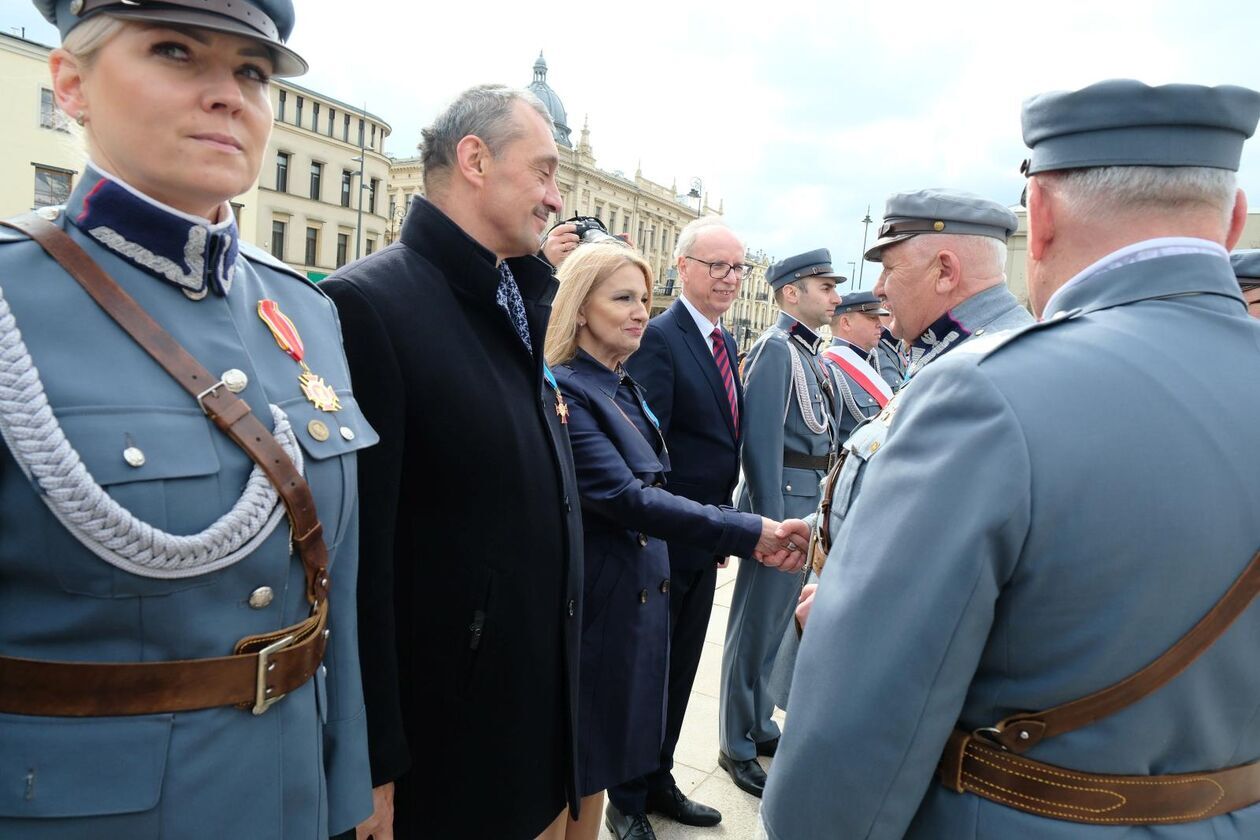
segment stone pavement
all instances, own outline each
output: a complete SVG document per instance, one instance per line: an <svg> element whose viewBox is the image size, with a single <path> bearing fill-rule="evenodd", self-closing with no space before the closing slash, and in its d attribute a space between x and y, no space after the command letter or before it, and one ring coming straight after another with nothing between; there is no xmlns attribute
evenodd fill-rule
<svg viewBox="0 0 1260 840"><path fill-rule="evenodd" d="M681 825L659 815L649 816L658 840L751 840L754 836L760 800L738 789L723 770L718 767L719 740L718 733L718 711L721 661L726 628L738 561L733 557L728 567L718 571L716 596L703 653L675 756L674 776L684 794L704 804L717 808L722 814L722 822L711 828L696 828ZM612 836L604 826L600 833L600 840L606 840ZM758 759L764 768L770 768L770 759L762 757ZM775 717L782 726L784 714L776 709Z"/></svg>

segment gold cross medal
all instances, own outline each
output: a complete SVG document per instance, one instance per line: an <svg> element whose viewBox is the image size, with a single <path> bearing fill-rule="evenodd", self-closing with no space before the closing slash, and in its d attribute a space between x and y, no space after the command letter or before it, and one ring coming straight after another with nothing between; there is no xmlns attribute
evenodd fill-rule
<svg viewBox="0 0 1260 840"><path fill-rule="evenodd" d="M544 377L554 391L556 399L555 411L562 425L567 424L569 413L569 408L563 397L557 381L553 373L548 366L544 362L543 369Z"/></svg>
<svg viewBox="0 0 1260 840"><path fill-rule="evenodd" d="M309 369L304 360L305 352L301 337L292 321L280 311L277 301L264 299L258 302L258 313L260 318L267 326L280 348L300 365L302 372L299 377L300 386L304 395L317 409L328 412L334 412L340 410L342 406L333 388Z"/></svg>

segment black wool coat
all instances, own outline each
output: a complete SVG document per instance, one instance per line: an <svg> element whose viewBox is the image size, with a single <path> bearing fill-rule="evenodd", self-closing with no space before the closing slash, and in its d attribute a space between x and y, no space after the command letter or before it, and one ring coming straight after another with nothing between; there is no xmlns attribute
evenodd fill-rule
<svg viewBox="0 0 1260 840"><path fill-rule="evenodd" d="M360 539L359 634L374 785L396 781L396 836L403 838L533 839L567 803L576 808L575 721L582 570L580 504L567 433L556 409L556 394L544 375L541 351L556 285L548 266L533 256L507 260L523 295L535 353L529 354L494 296L500 279L494 257L429 201L415 198L398 242L342 269L320 285L338 305L355 396L382 441L359 458Z"/></svg>

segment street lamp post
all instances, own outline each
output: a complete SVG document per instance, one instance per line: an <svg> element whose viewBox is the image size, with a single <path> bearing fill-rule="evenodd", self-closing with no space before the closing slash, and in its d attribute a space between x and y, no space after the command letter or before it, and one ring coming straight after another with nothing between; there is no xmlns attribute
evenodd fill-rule
<svg viewBox="0 0 1260 840"><path fill-rule="evenodd" d="M865 260L865 256L869 226L873 222L870 213L870 206L868 205L866 214L861 221L864 226L864 231L862 249L862 259L859 268L859 278L858 287L860 290Z"/></svg>
<svg viewBox="0 0 1260 840"><path fill-rule="evenodd" d="M857 266L855 261L847 261L847 263L850 267L850 273L849 278L851 283L857 271Z"/></svg>
<svg viewBox="0 0 1260 840"><path fill-rule="evenodd" d="M359 259L361 254L361 246L362 238L361 234L363 205L364 171L366 155L364 141L365 136L364 125L366 121L366 104L361 110L359 137L360 155L352 160L359 163L359 175L358 204L355 234L356 238L355 247L355 260Z"/></svg>

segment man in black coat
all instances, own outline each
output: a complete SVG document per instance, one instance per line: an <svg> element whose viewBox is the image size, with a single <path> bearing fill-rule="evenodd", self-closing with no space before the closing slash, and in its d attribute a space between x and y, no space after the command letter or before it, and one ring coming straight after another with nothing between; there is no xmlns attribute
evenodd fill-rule
<svg viewBox="0 0 1260 840"><path fill-rule="evenodd" d="M543 363L542 348L556 284L547 265L533 256L549 214L562 208L554 176L559 162L547 110L532 94L489 85L464 92L422 135L426 195L414 201L396 244L345 267L321 285L338 305L356 396L382 442L358 463L361 510L360 636L376 813L361 828L380 838L399 837L528 840L563 822L565 801L576 808L574 722L582 568L580 510L561 397Z"/></svg>
<svg viewBox="0 0 1260 840"><path fill-rule="evenodd" d="M746 271L744 247L736 235L719 220L707 216L689 223L680 234L675 255L683 289L680 299L648 324L640 348L624 365L645 390L649 405L657 416L667 444L672 467L666 486L671 492L707 504L730 504L739 472L740 418L743 407L735 341L718 322L734 301ZM671 653L666 727L660 767L653 774L609 790L609 819L626 835L644 812L660 812L688 825L715 825L722 817L715 809L693 802L680 792L672 776L673 756L701 656L715 591L716 569L727 560L683 544L670 543Z"/></svg>

